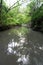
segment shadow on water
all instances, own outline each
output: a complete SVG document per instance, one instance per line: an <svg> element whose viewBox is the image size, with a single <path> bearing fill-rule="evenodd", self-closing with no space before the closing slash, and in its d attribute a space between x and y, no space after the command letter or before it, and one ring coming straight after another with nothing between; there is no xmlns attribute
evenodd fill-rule
<svg viewBox="0 0 43 65"><path fill-rule="evenodd" d="M43 34L42 34L38 32L33 31L29 28L30 29L23 27L19 27L21 28L18 28L7 30L3 32L0 32L0 65L43 65Z"/></svg>

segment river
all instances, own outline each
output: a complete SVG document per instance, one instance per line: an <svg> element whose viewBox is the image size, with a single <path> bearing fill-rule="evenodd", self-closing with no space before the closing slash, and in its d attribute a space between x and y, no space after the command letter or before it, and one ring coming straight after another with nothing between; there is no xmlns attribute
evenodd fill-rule
<svg viewBox="0 0 43 65"><path fill-rule="evenodd" d="M16 27L5 31L0 32L0 65L43 65L43 34L39 32L34 31L29 28L23 27L17 27L19 28Z"/></svg>

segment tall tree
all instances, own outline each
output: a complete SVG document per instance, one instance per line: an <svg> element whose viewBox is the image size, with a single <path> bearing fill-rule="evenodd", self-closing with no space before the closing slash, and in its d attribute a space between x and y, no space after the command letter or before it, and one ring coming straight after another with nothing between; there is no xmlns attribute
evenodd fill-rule
<svg viewBox="0 0 43 65"><path fill-rule="evenodd" d="M0 0L0 9L2 6L2 1L4 0Z"/></svg>
<svg viewBox="0 0 43 65"><path fill-rule="evenodd" d="M2 5L2 1L4 0L0 0L0 20L1 22L1 17Z"/></svg>

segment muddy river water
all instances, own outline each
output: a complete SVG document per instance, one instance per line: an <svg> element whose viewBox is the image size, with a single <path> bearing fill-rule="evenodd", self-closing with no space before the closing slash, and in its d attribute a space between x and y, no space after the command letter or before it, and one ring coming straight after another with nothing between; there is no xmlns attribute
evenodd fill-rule
<svg viewBox="0 0 43 65"><path fill-rule="evenodd" d="M18 27L4 31L0 32L0 65L43 65L43 34L39 32L34 31L29 28L23 27L16 28Z"/></svg>

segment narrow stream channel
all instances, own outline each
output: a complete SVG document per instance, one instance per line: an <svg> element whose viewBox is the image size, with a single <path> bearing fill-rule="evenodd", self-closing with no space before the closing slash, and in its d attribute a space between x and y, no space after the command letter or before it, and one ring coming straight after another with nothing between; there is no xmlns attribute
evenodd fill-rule
<svg viewBox="0 0 43 65"><path fill-rule="evenodd" d="M18 27L11 29L1 32L0 33L0 65L43 65L43 34L39 32L33 31L29 28L23 27L16 28Z"/></svg>

